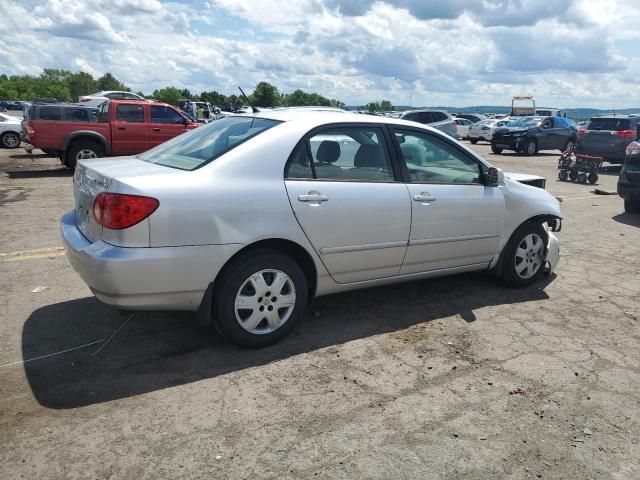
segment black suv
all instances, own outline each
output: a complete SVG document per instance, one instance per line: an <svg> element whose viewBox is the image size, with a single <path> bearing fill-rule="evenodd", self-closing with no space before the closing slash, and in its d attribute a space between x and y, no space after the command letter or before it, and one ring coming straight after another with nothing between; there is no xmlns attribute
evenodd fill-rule
<svg viewBox="0 0 640 480"><path fill-rule="evenodd" d="M610 116L601 116L591 118L584 128L579 130L576 145L575 153L584 154L601 157L606 161L610 163L623 164L625 159L625 152L628 145L638 137L638 131L640 123L640 115L612 115Z"/></svg>
<svg viewBox="0 0 640 480"><path fill-rule="evenodd" d="M624 203L625 211L629 213L640 213L640 144L637 140L626 146L626 157L618 180L617 189L618 194L624 199Z"/></svg>
<svg viewBox="0 0 640 480"><path fill-rule="evenodd" d="M564 151L575 143L577 136L577 129L573 121L560 117L550 117L529 116L519 118L510 122L504 127L495 129L491 144L493 153L500 154L504 150L512 150L518 153L533 155L540 150L550 150L557 149Z"/></svg>

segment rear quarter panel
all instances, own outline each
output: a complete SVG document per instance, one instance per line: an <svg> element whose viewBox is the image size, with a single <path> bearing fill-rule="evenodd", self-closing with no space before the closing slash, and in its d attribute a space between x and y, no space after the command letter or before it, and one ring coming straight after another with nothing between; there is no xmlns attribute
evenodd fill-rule
<svg viewBox="0 0 640 480"><path fill-rule="evenodd" d="M98 132L109 141L110 133L109 125L105 123L87 122L76 122L44 120L31 120L30 125L35 132L29 136L30 143L35 147L42 149L51 149L62 150L67 136L73 132L81 130Z"/></svg>

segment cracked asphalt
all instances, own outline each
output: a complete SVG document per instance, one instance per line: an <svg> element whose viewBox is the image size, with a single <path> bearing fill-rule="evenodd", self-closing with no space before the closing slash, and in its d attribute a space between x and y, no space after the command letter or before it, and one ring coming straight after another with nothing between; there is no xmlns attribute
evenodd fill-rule
<svg viewBox="0 0 640 480"><path fill-rule="evenodd" d="M561 239L561 259L555 275L526 290L509 290L484 274L462 275L372 289L316 299L301 327L282 343L259 351L242 350L229 345L182 313L137 312L111 342L104 343L130 316L99 304L68 264L60 249L57 220L72 207L72 176L53 159L16 150L0 151L0 478L53 479L256 479L339 478L406 479L640 479L640 216L623 213L622 201L615 195L593 195L593 186L556 181L557 152L532 157L490 154L487 144L472 146L494 164L507 170L545 175L548 190L562 199L565 218ZM602 175L598 188L615 192L616 168Z"/></svg>

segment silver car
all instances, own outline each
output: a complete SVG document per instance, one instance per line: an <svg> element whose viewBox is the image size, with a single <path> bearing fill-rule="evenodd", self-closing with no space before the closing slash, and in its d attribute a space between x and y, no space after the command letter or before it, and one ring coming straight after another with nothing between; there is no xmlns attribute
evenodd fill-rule
<svg viewBox="0 0 640 480"><path fill-rule="evenodd" d="M459 138L457 126L452 116L446 111L426 109L419 110L404 111L399 118L425 124L437 129L447 134L455 139Z"/></svg>
<svg viewBox="0 0 640 480"><path fill-rule="evenodd" d="M558 201L542 188L526 185L526 174L514 180L459 143L432 128L408 121L336 112L276 110L224 118L173 139L137 157L79 161L74 178L75 208L61 218L62 234L70 262L101 302L125 309L169 309L194 311L203 323L214 325L230 340L243 346L258 347L274 343L295 328L312 297L382 284L471 271L492 271L513 287L529 286L558 261L559 244L552 232L559 229L562 215Z"/></svg>

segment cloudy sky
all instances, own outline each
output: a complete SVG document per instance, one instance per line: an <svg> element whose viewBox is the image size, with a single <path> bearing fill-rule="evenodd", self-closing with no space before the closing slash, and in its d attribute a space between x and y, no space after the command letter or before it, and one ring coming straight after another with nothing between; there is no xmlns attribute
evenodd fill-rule
<svg viewBox="0 0 640 480"><path fill-rule="evenodd" d="M139 0L0 0L0 74L37 74L46 67L82 70L97 75L110 71L133 89L149 93L159 87L172 85L197 92L208 89L234 94L238 85L250 90L262 79L288 93L300 87L354 105L387 98L395 104L464 106L485 104L508 105L511 95L535 95L539 106L616 108L640 105L640 27L640 0L283 0L193 0L175 1Z"/></svg>

